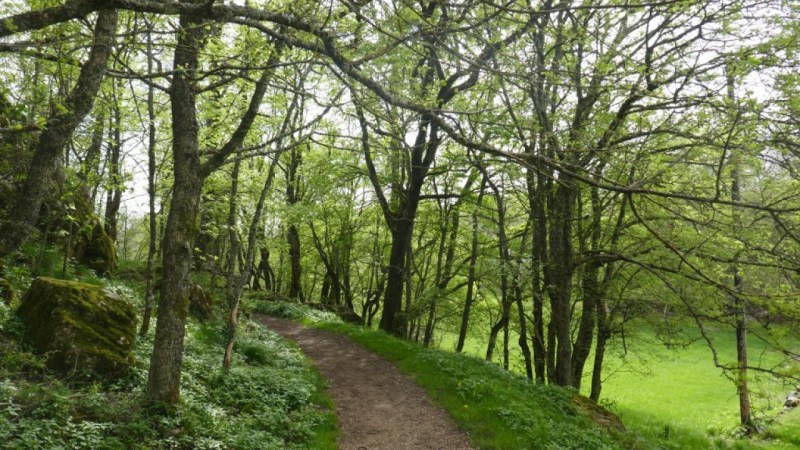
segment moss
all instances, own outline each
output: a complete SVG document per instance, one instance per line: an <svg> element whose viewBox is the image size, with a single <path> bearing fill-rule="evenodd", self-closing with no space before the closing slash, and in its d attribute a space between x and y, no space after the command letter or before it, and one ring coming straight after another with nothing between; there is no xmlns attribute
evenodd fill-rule
<svg viewBox="0 0 800 450"><path fill-rule="evenodd" d="M106 233L101 224L95 222L92 227L90 232L85 232L81 238L83 241L79 262L87 266L100 275L105 275L113 272L117 264L116 248L114 242Z"/></svg>
<svg viewBox="0 0 800 450"><path fill-rule="evenodd" d="M206 291L198 284L191 283L188 294L188 302L189 312L194 316L201 321L204 321L210 319L213 313L213 299L210 293Z"/></svg>
<svg viewBox="0 0 800 450"><path fill-rule="evenodd" d="M94 211L89 199L82 195L76 195L72 198L74 209L74 217L77 223L77 237L73 251L74 255L79 263L88 267L100 275L112 274L117 265L117 259L115 243L107 234L100 219Z"/></svg>
<svg viewBox="0 0 800 450"><path fill-rule="evenodd" d="M27 337L38 352L48 354L48 366L62 372L81 372L107 375L122 374L134 363L132 352L135 339L136 319L133 307L115 296L104 291L99 287L76 282L41 277L35 280L23 298L17 312L25 326Z"/></svg>

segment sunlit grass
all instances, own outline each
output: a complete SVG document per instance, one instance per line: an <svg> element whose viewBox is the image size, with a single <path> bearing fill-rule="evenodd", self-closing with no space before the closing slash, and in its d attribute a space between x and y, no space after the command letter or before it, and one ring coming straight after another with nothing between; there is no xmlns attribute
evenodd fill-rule
<svg viewBox="0 0 800 450"><path fill-rule="evenodd" d="M724 447L731 445L741 448L796 448L799 443L792 436L791 425L784 421L772 423L790 386L751 372L751 387L755 413L768 429L767 436L775 436L769 440L730 440L736 433L738 422L738 399L734 383L718 368L714 366L711 352L703 340L669 350L645 328L640 326L628 339L628 353L624 354L618 342L607 360L607 369L601 401L618 413L626 425L651 438L660 440L666 448L691 448L704 449L710 446ZM711 334L722 361L731 361L735 354L735 336L732 330L716 330ZM752 339L749 345L752 362L759 358L765 363L773 363L777 357L769 353L759 341ZM689 338L694 337L688 330Z"/></svg>

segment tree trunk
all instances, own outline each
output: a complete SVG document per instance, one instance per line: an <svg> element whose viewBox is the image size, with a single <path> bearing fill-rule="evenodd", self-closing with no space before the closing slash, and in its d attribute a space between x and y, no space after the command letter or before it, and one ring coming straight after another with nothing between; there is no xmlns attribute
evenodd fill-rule
<svg viewBox="0 0 800 450"><path fill-rule="evenodd" d="M288 293L289 297L293 299L302 300L301 268L301 254L299 234L297 228L294 224L289 224L287 231L287 241L289 248L290 267L291 273ZM296 204L300 201L300 181L298 170L302 162L298 148L293 148L290 152L290 159L286 175L287 179L286 197L287 203L290 207Z"/></svg>
<svg viewBox="0 0 800 450"><path fill-rule="evenodd" d="M143 317L139 335L144 336L148 333L152 314L152 307L154 299L154 278L157 235L155 202L156 198L156 132L154 98L154 87L149 85L147 98L148 126L148 186L147 190L149 202L148 226L149 236L146 275L146 286ZM153 68L152 37L151 33L147 33L147 57L148 73L152 73ZM152 30L152 25L148 22L148 30Z"/></svg>
<svg viewBox="0 0 800 450"><path fill-rule="evenodd" d="M295 225L289 225L287 232L287 240L289 247L290 271L290 278L288 294L290 298L302 301L303 297L302 292L301 276L302 274L300 246L299 234Z"/></svg>
<svg viewBox="0 0 800 450"><path fill-rule="evenodd" d="M529 163L537 170L527 170L526 179L530 212L529 216L532 229L531 253L532 295L532 313L533 321L531 333L533 348L533 358L535 377L538 383L544 383L546 377L547 347L545 343L544 310L544 300L545 288L542 282L542 268L547 266L547 226L544 194L546 190L544 167L533 155L533 147L531 145Z"/></svg>
<svg viewBox="0 0 800 450"><path fill-rule="evenodd" d="M223 357L223 370L227 372L232 364L233 353L238 323L238 315L241 298L241 294L247 282L245 274L251 272L254 261L254 255L257 244L257 237L266 198L273 182L275 170L280 155L275 155L270 167L267 177L262 188L258 202L248 230L248 239L245 254L244 265L239 280L235 282L235 277L231 277L233 288L229 290L228 297L229 311L227 331L227 340ZM238 169L235 167L234 171L238 178Z"/></svg>
<svg viewBox="0 0 800 450"><path fill-rule="evenodd" d="M608 312L608 307L603 296L598 295L595 299L596 301L597 324L598 334L596 343L592 376L590 398L593 402L598 402L600 398L602 387L602 371L606 345L611 336L611 331Z"/></svg>
<svg viewBox="0 0 800 450"><path fill-rule="evenodd" d="M105 74L106 63L112 50L117 21L117 12L113 10L98 12L93 37L92 46L87 61L82 65L76 86L66 99L64 111L54 110L47 122L47 126L41 133L37 142L24 185L17 196L10 214L9 221L0 234L0 256L4 256L16 250L29 237L35 226L58 161L77 126L90 111Z"/></svg>
<svg viewBox="0 0 800 450"><path fill-rule="evenodd" d="M108 147L107 158L108 175L106 195L105 222L105 231L112 240L116 242L118 237L118 217L121 201L123 186L123 182L121 174L121 129L122 123L121 114L116 93L116 86L115 84L113 98L114 102L113 111L113 123L110 128L109 133L109 138L110 142Z"/></svg>
<svg viewBox="0 0 800 450"><path fill-rule="evenodd" d="M202 39L206 33L201 19L182 15L174 55L172 87L169 91L172 112L173 160L174 182L163 243L163 274L154 345L151 360L146 397L147 403L173 405L180 402L180 382L186 318L188 311L188 277L191 266L195 237L198 229L197 222L203 183L199 155L195 83L193 77L198 65L198 54Z"/></svg>
<svg viewBox="0 0 800 450"><path fill-rule="evenodd" d="M553 380L558 386L571 386L573 375L572 371L571 310L571 289L573 270L572 234L573 220L573 210L576 194L573 180L562 172L557 184L552 211L549 246L550 250L550 268L546 283L549 288L549 294L551 306L551 323L553 327L553 336L556 341L555 358L554 362L555 370Z"/></svg>
<svg viewBox="0 0 800 450"><path fill-rule="evenodd" d="M472 214L472 230L471 251L469 261L466 297L462 314L461 321L456 349L458 353L462 352L465 343L472 306L475 296L474 291L474 287L476 279L476 268L478 252L479 236L479 220L478 212L481 207L487 181L487 178L484 176L480 187L475 209Z"/></svg>
<svg viewBox="0 0 800 450"><path fill-rule="evenodd" d="M752 416L750 396L748 382L747 313L746 303L742 295L744 288L744 282L736 261L732 266L733 281L732 307L735 318L737 361L737 370L736 381L739 400L740 424L748 433L758 433L758 427ZM727 148L731 166L731 201L736 202L741 202L741 184L739 166L738 149ZM734 94L735 82L730 67L726 66L727 96L732 105L737 101ZM740 213L737 207L733 205L732 212L734 233L740 233L742 229ZM733 260L738 261L740 255L736 254ZM734 110L731 115L735 116L737 114Z"/></svg>

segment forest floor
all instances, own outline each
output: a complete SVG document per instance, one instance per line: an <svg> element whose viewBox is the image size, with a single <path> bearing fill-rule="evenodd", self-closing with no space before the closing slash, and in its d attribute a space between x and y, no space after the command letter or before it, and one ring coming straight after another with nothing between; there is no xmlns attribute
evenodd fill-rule
<svg viewBox="0 0 800 450"><path fill-rule="evenodd" d="M469 437L459 429L449 415L442 409L434 405L426 392L390 362L355 343L345 336L303 326L294 322L263 315L254 315L254 319L281 335L296 342L301 349L312 361L329 384L329 395L333 398L341 432L338 444L342 450L405 449L471 449Z"/></svg>

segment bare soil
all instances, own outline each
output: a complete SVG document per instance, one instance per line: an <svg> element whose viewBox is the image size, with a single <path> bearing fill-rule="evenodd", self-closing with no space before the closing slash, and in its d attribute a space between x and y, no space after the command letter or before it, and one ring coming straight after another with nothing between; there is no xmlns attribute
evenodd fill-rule
<svg viewBox="0 0 800 450"><path fill-rule="evenodd" d="M338 444L342 450L367 450L382 449L391 450L414 449L472 449L468 435L456 427L451 417L442 409L434 405L425 391L397 369L392 363L369 351L342 335L306 327L290 321L257 314L255 319L286 338L294 340L327 380L338 418L341 432Z"/></svg>

